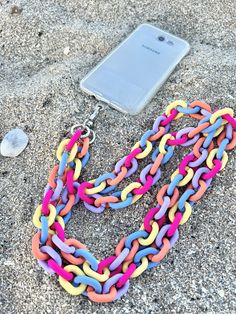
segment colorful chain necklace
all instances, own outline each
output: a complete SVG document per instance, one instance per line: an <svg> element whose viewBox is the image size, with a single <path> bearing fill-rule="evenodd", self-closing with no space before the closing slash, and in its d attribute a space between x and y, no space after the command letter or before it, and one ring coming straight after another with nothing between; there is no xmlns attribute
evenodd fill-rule
<svg viewBox="0 0 236 314"><path fill-rule="evenodd" d="M180 99L168 105L164 114L157 118L152 129L147 131L134 146L129 154L116 163L114 171L109 173L105 173L96 179L79 183L79 179L82 169L89 161L89 144L95 139L95 133L89 129L100 108L98 107L92 116L85 124L77 125L72 128L72 137L61 142L57 151L58 162L51 171L45 191L42 204L37 208L33 217L33 222L38 231L33 237L32 246L32 251L38 262L47 272L58 275L61 286L69 293L73 295L81 294L96 302L111 302L122 297L129 287L130 279L138 276L146 270L158 265L174 245L179 236L179 226L184 224L189 219L194 203L201 198L218 172L224 168L228 160L227 150L233 149L236 145L236 121L233 117L233 109L227 108L212 112L210 106L200 101L195 101L188 105ZM170 183L163 186L158 192L156 198L156 205L147 212L140 229L121 239L116 248L114 254L100 261L95 258L79 240L65 238L65 226L71 217L71 208L81 200L87 209L95 213L101 213L107 208L118 209L123 208L135 203L157 183L161 176L161 167L167 163L173 155L174 147L179 145L185 147L193 145L193 150L182 159L176 171L171 175ZM138 160L145 158L151 154L152 162L142 169L140 177L128 185L121 191L117 190L119 183L136 172L138 168ZM177 132L169 132L172 121L181 117L187 115L200 121L196 127L187 127Z"/></svg>

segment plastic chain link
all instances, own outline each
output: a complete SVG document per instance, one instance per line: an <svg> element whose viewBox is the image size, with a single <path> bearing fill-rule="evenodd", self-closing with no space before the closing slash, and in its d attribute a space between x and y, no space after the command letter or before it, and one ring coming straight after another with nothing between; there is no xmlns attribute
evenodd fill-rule
<svg viewBox="0 0 236 314"><path fill-rule="evenodd" d="M38 231L33 237L32 246L32 251L38 262L47 272L58 275L61 286L69 293L73 295L81 294L96 302L111 302L122 297L129 287L130 279L138 276L146 270L158 265L174 245L179 236L179 226L187 222L191 214L194 203L201 198L218 172L224 168L228 160L227 151L233 149L236 145L236 121L233 117L233 109L226 108L212 112L210 106L203 102L195 101L187 105L183 100L177 100L168 105L164 114L157 118L152 129L147 131L134 146L129 154L116 163L114 171L104 174L93 180L79 183L81 171L89 161L89 138L83 136L83 131L78 129L70 139L64 139L60 144L57 151L58 162L51 171L45 191L42 203L36 210L33 218L33 222ZM167 163L173 155L175 146L187 147L193 144L193 149L183 158L178 167L171 176L170 181L159 190L156 197L156 205L147 212L140 229L121 239L116 248L114 254L100 261L95 258L82 243L74 239L66 239L65 234L65 226L71 217L71 208L81 200L87 209L95 213L102 213L106 208L119 209L131 205L137 201L155 185L161 176L161 167ZM172 121L181 118L185 114L199 121L196 127L188 127L176 132L169 132ZM137 172L139 159L144 159L150 155L153 161L141 170L140 176L121 191L117 190L119 183Z"/></svg>

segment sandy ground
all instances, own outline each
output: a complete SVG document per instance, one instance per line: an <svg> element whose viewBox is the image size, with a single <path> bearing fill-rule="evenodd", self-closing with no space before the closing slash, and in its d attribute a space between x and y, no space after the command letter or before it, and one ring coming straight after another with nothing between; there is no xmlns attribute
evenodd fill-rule
<svg viewBox="0 0 236 314"><path fill-rule="evenodd" d="M191 52L182 62L143 113L135 117L126 116L114 110L109 109L102 113L96 122L97 138L91 149L92 156L90 165L85 172L83 178L88 180L112 169L115 162L126 154L144 131L151 127L155 117L162 112L169 100L181 98L191 101L196 98L205 100L215 107L229 106L236 109L235 77L236 71L235 0L198 0L171 1L77 0L48 0L4 1L0 5L0 101L1 107L0 138L13 127L20 127L28 133L30 142L26 150L18 157L14 159L0 157L1 196L0 200L1 266L1 313L155 313L235 313L235 280L234 263L235 247L234 242L236 198L235 193L235 153L230 151L228 167L217 176L212 187L204 198L194 208L192 218L182 227L180 240L172 251L159 267L147 272L132 282L128 293L119 301L111 304L97 305L82 297L70 297L59 285L55 277L51 277L43 272L31 255L31 238L35 231L31 219L36 206L40 202L49 170L54 164L56 147L68 128L73 122L84 120L97 102L83 93L78 88L79 80L103 57L140 23L150 22L188 40L191 45ZM137 229L155 194L155 188L133 207L117 211L108 210L99 217L89 212L81 205L75 207L73 220L68 224L67 235L76 237L86 244L100 258L111 254L120 237ZM168 167L160 184L167 181L170 172L176 168L177 155ZM13 5L19 5L21 12L13 14ZM69 73L70 67L75 84L73 86ZM70 49L69 54L63 54L66 47Z"/></svg>

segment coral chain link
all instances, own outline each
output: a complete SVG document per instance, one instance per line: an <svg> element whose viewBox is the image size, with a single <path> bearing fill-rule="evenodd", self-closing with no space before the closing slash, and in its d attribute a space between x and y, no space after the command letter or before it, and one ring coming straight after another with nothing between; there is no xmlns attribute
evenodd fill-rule
<svg viewBox="0 0 236 314"><path fill-rule="evenodd" d="M120 298L128 291L130 279L138 276L146 270L155 267L165 257L178 239L179 235L179 226L187 222L192 212L192 208L196 201L200 199L207 190L213 178L226 166L228 159L227 151L233 149L236 145L236 121L233 117L233 109L226 108L212 112L210 106L198 100L188 104L181 100L177 100L168 105L164 114L156 119L151 130L144 133L140 140L133 146L131 153L117 162L113 171L102 175L95 179L84 182L79 182L82 170L87 164L90 158L89 149L89 138L83 135L83 130L77 129L70 139L64 139L60 144L56 153L58 162L50 172L42 203L37 208L33 216L33 222L38 231L34 236L32 242L32 251L38 262L47 272L58 275L61 286L69 293L73 295L81 294L96 302L111 302ZM106 208L117 209L126 207L136 202L156 184L161 176L161 169L172 157L176 146L188 147L193 144L193 150L183 157L178 167L170 177L170 182L162 187L158 192L156 198L157 204L148 211L140 228L121 240L115 249L115 254L99 261L89 252L85 245L75 239L65 239L65 226L72 215L72 207L81 201L88 210L95 213L102 213ZM188 127L176 132L168 132L173 121L187 115L199 121L197 127ZM138 177L121 191L117 189L122 181L136 173L139 167L139 160L146 158L151 155L152 162L143 168Z"/></svg>

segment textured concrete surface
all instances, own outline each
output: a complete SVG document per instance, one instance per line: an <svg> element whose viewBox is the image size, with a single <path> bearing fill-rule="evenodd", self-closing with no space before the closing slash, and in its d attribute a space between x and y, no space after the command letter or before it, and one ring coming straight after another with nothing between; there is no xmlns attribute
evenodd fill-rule
<svg viewBox="0 0 236 314"><path fill-rule="evenodd" d="M1 280L0 313L7 313L235 313L235 211L236 207L235 184L235 152L230 153L228 166L216 179L204 198L194 207L192 216L188 223L181 228L180 240L159 267L147 272L132 282L128 293L120 301L111 304L97 305L82 297L70 297L59 285L55 277L46 275L31 256L31 238L35 231L31 219L36 206L40 202L48 173L55 160L55 149L69 126L78 120L82 122L97 102L78 90L78 82L90 69L140 23L149 22L188 40L191 45L191 52L182 62L146 109L138 117L129 117L110 109L102 113L96 122L97 139L91 150L92 156L90 165L83 174L83 179L91 179L106 171L110 171L117 160L127 153L145 130L151 126L155 117L162 112L167 103L173 99L183 98L190 101L196 98L205 100L215 107L229 106L236 109L235 77L236 71L235 1L215 0L154 1L94 0L23 0L9 1L1 0L0 7L0 100L1 107L0 138L13 127L20 127L26 131L30 139L27 149L18 157L14 159L0 157L1 196L0 200ZM86 244L99 259L112 253L114 247L120 238L138 228L155 195L155 188L150 193L135 205L119 211L108 210L99 217L89 212L80 204L74 210L74 219L68 224L67 235L76 237ZM170 173L181 156L181 151L168 166L160 183L167 182ZM69 68L76 84L72 84L69 74Z"/></svg>

